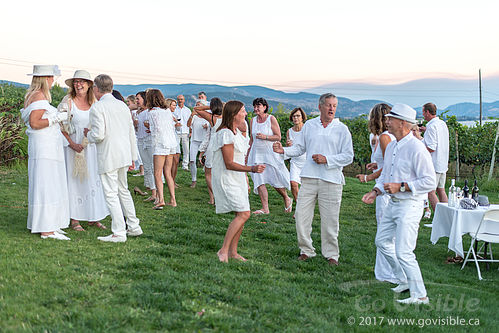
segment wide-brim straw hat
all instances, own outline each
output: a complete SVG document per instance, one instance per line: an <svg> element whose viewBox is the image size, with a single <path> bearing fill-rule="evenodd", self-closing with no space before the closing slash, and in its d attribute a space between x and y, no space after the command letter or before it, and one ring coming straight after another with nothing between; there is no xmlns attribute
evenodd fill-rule
<svg viewBox="0 0 499 333"><path fill-rule="evenodd" d="M416 111L411 107L405 104L400 103L394 104L390 112L384 116L389 117L391 117L403 120L414 124L417 122L416 119Z"/></svg>
<svg viewBox="0 0 499 333"><path fill-rule="evenodd" d="M92 84L93 82L93 81L89 72L84 70L76 70L72 78L65 80L65 84L69 87L71 87L73 84L73 80L76 79L83 79L91 82Z"/></svg>
<svg viewBox="0 0 499 333"><path fill-rule="evenodd" d="M34 65L33 68L33 73L27 74L29 76L58 76L62 75L57 65Z"/></svg>

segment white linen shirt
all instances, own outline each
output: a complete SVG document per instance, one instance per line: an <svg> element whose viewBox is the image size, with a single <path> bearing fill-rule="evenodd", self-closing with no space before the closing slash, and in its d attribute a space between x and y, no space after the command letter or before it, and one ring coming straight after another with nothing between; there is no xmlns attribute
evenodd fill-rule
<svg viewBox="0 0 499 333"><path fill-rule="evenodd" d="M194 141L200 141L202 142L206 137L209 131L210 126L208 121L198 116L194 116L191 123L192 133L191 140ZM206 125L206 128L203 128L203 125Z"/></svg>
<svg viewBox="0 0 499 333"><path fill-rule="evenodd" d="M319 116L306 122L301 130L303 133L300 139L293 143L292 147L284 147L284 158L296 157L306 153L306 161L299 177L320 179L327 182L345 185L345 180L342 171L343 167L352 163L354 155L351 134L346 126L337 119L335 119L324 129ZM320 154L326 156L327 164L318 164L311 158L315 154Z"/></svg>
<svg viewBox="0 0 499 333"><path fill-rule="evenodd" d="M447 172L448 168L449 152L449 133L448 128L445 122L439 118L435 117L427 123L426 130L424 134L423 142L426 146L435 151L431 153L430 152L433 163L436 173L443 173Z"/></svg>
<svg viewBox="0 0 499 333"><path fill-rule="evenodd" d="M181 109L177 104L174 114L182 125L179 130L180 134L189 134L189 128L187 125L187 123L191 114L191 110L187 107L185 105Z"/></svg>
<svg viewBox="0 0 499 333"><path fill-rule="evenodd" d="M148 131L147 127L145 127L144 122L150 122L150 118L149 111L150 110L146 109L137 114L138 125L137 128L137 139L143 140L144 139L150 139L150 133L146 132Z"/></svg>
<svg viewBox="0 0 499 333"><path fill-rule="evenodd" d="M96 143L97 153L98 174L107 173L116 169L132 165L132 161L137 160L137 149L135 131L130 111L125 103L113 97L110 93L106 93L96 102L91 107L89 115L89 126L90 130L87 135L88 141L92 143Z"/></svg>
<svg viewBox="0 0 499 333"><path fill-rule="evenodd" d="M427 193L436 188L436 177L430 154L423 143L419 140L410 131L405 137L398 141L394 140L389 143L385 151L383 170L375 186L383 193L385 193L384 186L385 183L399 183L404 182L411 191L399 192L389 195L400 200L412 199L417 201L427 199Z"/></svg>

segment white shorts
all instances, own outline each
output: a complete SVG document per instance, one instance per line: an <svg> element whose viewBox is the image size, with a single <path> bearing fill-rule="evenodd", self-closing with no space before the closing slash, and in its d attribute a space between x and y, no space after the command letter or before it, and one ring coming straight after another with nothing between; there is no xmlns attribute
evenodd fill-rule
<svg viewBox="0 0 499 333"><path fill-rule="evenodd" d="M153 155L159 155L164 156L174 154L176 154L176 147L171 148L155 147L154 150Z"/></svg>
<svg viewBox="0 0 499 333"><path fill-rule="evenodd" d="M446 172L442 173L436 173L436 176L437 188L445 188L446 176Z"/></svg>

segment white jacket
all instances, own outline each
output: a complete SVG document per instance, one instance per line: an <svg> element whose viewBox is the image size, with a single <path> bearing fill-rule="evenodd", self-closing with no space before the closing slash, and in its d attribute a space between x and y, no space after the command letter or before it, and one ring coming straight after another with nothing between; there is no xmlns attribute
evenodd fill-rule
<svg viewBox="0 0 499 333"><path fill-rule="evenodd" d="M98 173L103 174L123 167L130 166L134 160L137 160L137 150L135 132L130 112L126 104L116 99L109 93L102 96L100 100L93 104L90 110L90 130L87 135L89 142L96 143L98 158Z"/></svg>

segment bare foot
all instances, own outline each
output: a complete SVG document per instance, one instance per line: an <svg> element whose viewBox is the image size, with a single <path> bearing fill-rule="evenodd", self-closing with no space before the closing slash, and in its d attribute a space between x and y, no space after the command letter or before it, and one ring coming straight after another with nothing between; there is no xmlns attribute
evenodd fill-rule
<svg viewBox="0 0 499 333"><path fill-rule="evenodd" d="M247 259L246 259L237 253L233 254L232 254L228 257L238 260L245 262L243 261L247 261Z"/></svg>
<svg viewBox="0 0 499 333"><path fill-rule="evenodd" d="M190 188L195 188L196 186L196 181L193 181L190 186Z"/></svg>
<svg viewBox="0 0 499 333"><path fill-rule="evenodd" d="M286 213L290 213L292 210L292 206L293 200L289 197L288 196L286 201L285 199L285 204L286 206L284 210Z"/></svg>
<svg viewBox="0 0 499 333"><path fill-rule="evenodd" d="M212 199L210 199L208 203L208 204L213 205L215 204L214 200Z"/></svg>
<svg viewBox="0 0 499 333"><path fill-rule="evenodd" d="M174 183L174 187L177 188L181 187L176 183Z"/></svg>
<svg viewBox="0 0 499 333"><path fill-rule="evenodd" d="M226 254L222 254L219 249L219 252L218 250L217 255L219 259L219 261L223 262L228 263L228 255Z"/></svg>
<svg viewBox="0 0 499 333"><path fill-rule="evenodd" d="M169 206L176 207L177 206L176 201L174 202L169 202L165 204Z"/></svg>
<svg viewBox="0 0 499 333"><path fill-rule="evenodd" d="M257 210L251 213L256 215L265 214L269 214L269 211L265 211L262 209L258 209L260 210Z"/></svg>

